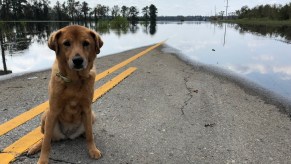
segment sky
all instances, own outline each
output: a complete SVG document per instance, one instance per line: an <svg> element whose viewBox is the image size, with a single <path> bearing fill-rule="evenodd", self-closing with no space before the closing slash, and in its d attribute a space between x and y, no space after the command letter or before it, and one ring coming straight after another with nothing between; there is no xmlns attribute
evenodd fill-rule
<svg viewBox="0 0 291 164"><path fill-rule="evenodd" d="M221 11L225 11L226 1L228 0L85 0L89 5L91 8L99 4L105 5L111 7L115 5L122 6L122 5L129 6L136 6L140 11L144 7L153 4L158 8L158 16L173 16L180 15L189 16L187 15L193 16L198 15L209 16L215 14L215 8L217 13ZM239 9L243 6L247 5L251 8L263 4L280 4L284 5L291 2L290 0L229 0L229 6L228 11L231 12L235 11ZM57 0L51 0L51 5L55 4ZM61 3L68 0L59 0ZM83 2L84 0L78 0Z"/></svg>

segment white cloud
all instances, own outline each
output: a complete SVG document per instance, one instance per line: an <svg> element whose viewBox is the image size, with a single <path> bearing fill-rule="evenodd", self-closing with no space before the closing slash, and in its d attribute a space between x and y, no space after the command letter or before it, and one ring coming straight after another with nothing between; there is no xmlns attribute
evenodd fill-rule
<svg viewBox="0 0 291 164"><path fill-rule="evenodd" d="M277 67L279 66L275 67L274 66L273 71L276 73L281 73L286 75L290 75L291 77L291 66L281 66Z"/></svg>
<svg viewBox="0 0 291 164"><path fill-rule="evenodd" d="M250 64L248 65L228 65L227 68L233 71L241 74L246 74L244 75L248 74L258 72L256 73L265 74L270 73L270 69L264 65L258 64Z"/></svg>
<svg viewBox="0 0 291 164"><path fill-rule="evenodd" d="M258 56L254 56L253 59L260 61L273 61L274 60L274 56L270 55L260 55Z"/></svg>

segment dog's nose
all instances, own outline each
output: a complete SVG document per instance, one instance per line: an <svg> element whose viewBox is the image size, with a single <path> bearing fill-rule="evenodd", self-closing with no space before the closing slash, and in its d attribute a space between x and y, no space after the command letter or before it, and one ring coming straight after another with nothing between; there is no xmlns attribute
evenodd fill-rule
<svg viewBox="0 0 291 164"><path fill-rule="evenodd" d="M81 67L82 66L84 61L82 57L80 55L76 55L75 58L74 56L72 60L76 68L77 67Z"/></svg>

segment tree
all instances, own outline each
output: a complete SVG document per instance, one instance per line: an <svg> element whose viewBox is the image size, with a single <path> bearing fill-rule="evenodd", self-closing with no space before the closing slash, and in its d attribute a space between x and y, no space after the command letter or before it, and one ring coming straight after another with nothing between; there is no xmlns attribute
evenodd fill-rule
<svg viewBox="0 0 291 164"><path fill-rule="evenodd" d="M87 20L87 16L90 10L90 7L89 7L87 2L83 1L82 3L81 10L85 19L86 20Z"/></svg>
<svg viewBox="0 0 291 164"><path fill-rule="evenodd" d="M28 3L24 6L23 11L23 13L24 17L23 18L29 19L27 18L31 19L34 19L33 7L32 4Z"/></svg>
<svg viewBox="0 0 291 164"><path fill-rule="evenodd" d="M19 19L23 18L24 14L23 16L24 5L25 6L27 2L26 0L11 0L11 4L13 15L13 19Z"/></svg>
<svg viewBox="0 0 291 164"><path fill-rule="evenodd" d="M147 6L142 9L142 13L145 14L143 16L146 22L147 20L148 22L149 16L149 7Z"/></svg>
<svg viewBox="0 0 291 164"><path fill-rule="evenodd" d="M76 5L75 7L76 3L75 0L68 0L67 3L68 13L72 20L75 20L75 16L76 14L75 15L76 8L75 10Z"/></svg>
<svg viewBox="0 0 291 164"><path fill-rule="evenodd" d="M103 6L101 4L97 4L96 9L96 14L99 19L103 14L103 8L102 10Z"/></svg>
<svg viewBox="0 0 291 164"><path fill-rule="evenodd" d="M55 11L57 18L57 20L62 20L62 18L61 5L59 1L57 1L55 6L53 8L54 12Z"/></svg>
<svg viewBox="0 0 291 164"><path fill-rule="evenodd" d="M11 4L11 0L3 0L2 3L0 13L1 11L1 18L5 20L8 20L11 16L12 5Z"/></svg>
<svg viewBox="0 0 291 164"><path fill-rule="evenodd" d="M138 21L138 17L137 17L139 13L138 9L134 6L131 6L129 9L129 17L130 21L134 22L133 23L137 21Z"/></svg>
<svg viewBox="0 0 291 164"><path fill-rule="evenodd" d="M49 7L50 1L44 0L42 0L42 9L43 13L42 11L43 16L43 20L49 20Z"/></svg>
<svg viewBox="0 0 291 164"><path fill-rule="evenodd" d="M69 19L68 8L66 5L66 2L63 2L62 7L61 5L62 13L63 20L68 19Z"/></svg>
<svg viewBox="0 0 291 164"><path fill-rule="evenodd" d="M96 6L93 10L94 18L96 21L97 19L97 8Z"/></svg>
<svg viewBox="0 0 291 164"><path fill-rule="evenodd" d="M121 8L121 12L122 16L127 18L129 14L128 11L129 13L129 8L126 6L122 6Z"/></svg>
<svg viewBox="0 0 291 164"><path fill-rule="evenodd" d="M75 13L75 14L77 18L77 20L81 20L82 18L82 13L81 9L82 11L82 6L79 1L76 1L75 4L75 11L74 9Z"/></svg>
<svg viewBox="0 0 291 164"><path fill-rule="evenodd" d="M103 13L102 17L104 18L108 16L109 14L109 10L110 12L109 6L107 6L103 5L102 8L102 15Z"/></svg>
<svg viewBox="0 0 291 164"><path fill-rule="evenodd" d="M247 16L249 11L250 11L249 7L247 6L243 6L241 9L240 15L241 14L240 16L239 14L239 18L243 18Z"/></svg>
<svg viewBox="0 0 291 164"><path fill-rule="evenodd" d="M119 16L120 9L118 5L114 5L111 10L111 13L113 18Z"/></svg>
<svg viewBox="0 0 291 164"><path fill-rule="evenodd" d="M220 11L218 15L222 16L221 17L222 20L225 12L226 11Z"/></svg>
<svg viewBox="0 0 291 164"><path fill-rule="evenodd" d="M97 19L102 18L104 18L108 16L109 8L109 7L104 5L98 4L97 5L94 9L94 14Z"/></svg>
<svg viewBox="0 0 291 164"><path fill-rule="evenodd" d="M151 22L152 21L156 21L158 11L157 10L156 6L152 4L151 4L149 8L149 13Z"/></svg>
<svg viewBox="0 0 291 164"><path fill-rule="evenodd" d="M81 2L77 0L68 0L61 2L60 0L56 0L56 3L50 8L50 0L0 0L0 20L19 20L23 19L32 20L79 20L83 19L86 20L91 19L94 15L95 20L100 19L108 18L109 14L114 18L121 15L128 20L134 22L138 21L139 11L137 7L133 6L129 7L125 6L120 7L116 5L111 8L107 6L99 4L95 6L92 10L89 5L86 1ZM157 14L157 8L153 5L143 7L142 11L144 20L156 20Z"/></svg>

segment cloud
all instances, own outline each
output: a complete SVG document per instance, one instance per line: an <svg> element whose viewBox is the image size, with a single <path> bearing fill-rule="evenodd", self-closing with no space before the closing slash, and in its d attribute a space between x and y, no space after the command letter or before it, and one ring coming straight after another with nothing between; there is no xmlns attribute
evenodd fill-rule
<svg viewBox="0 0 291 164"><path fill-rule="evenodd" d="M253 57L252 56L253 59L261 61L273 61L274 60L274 56L270 55L261 55Z"/></svg>
<svg viewBox="0 0 291 164"><path fill-rule="evenodd" d="M280 67L275 67L273 68L273 72L277 73L281 73L286 75L290 75L291 77L291 66L278 66Z"/></svg>
<svg viewBox="0 0 291 164"><path fill-rule="evenodd" d="M256 72L261 74L265 74L270 73L270 69L267 67L263 65L259 64L250 64L245 66L241 65L228 65L227 68L233 71L241 74L246 74L244 75Z"/></svg>

